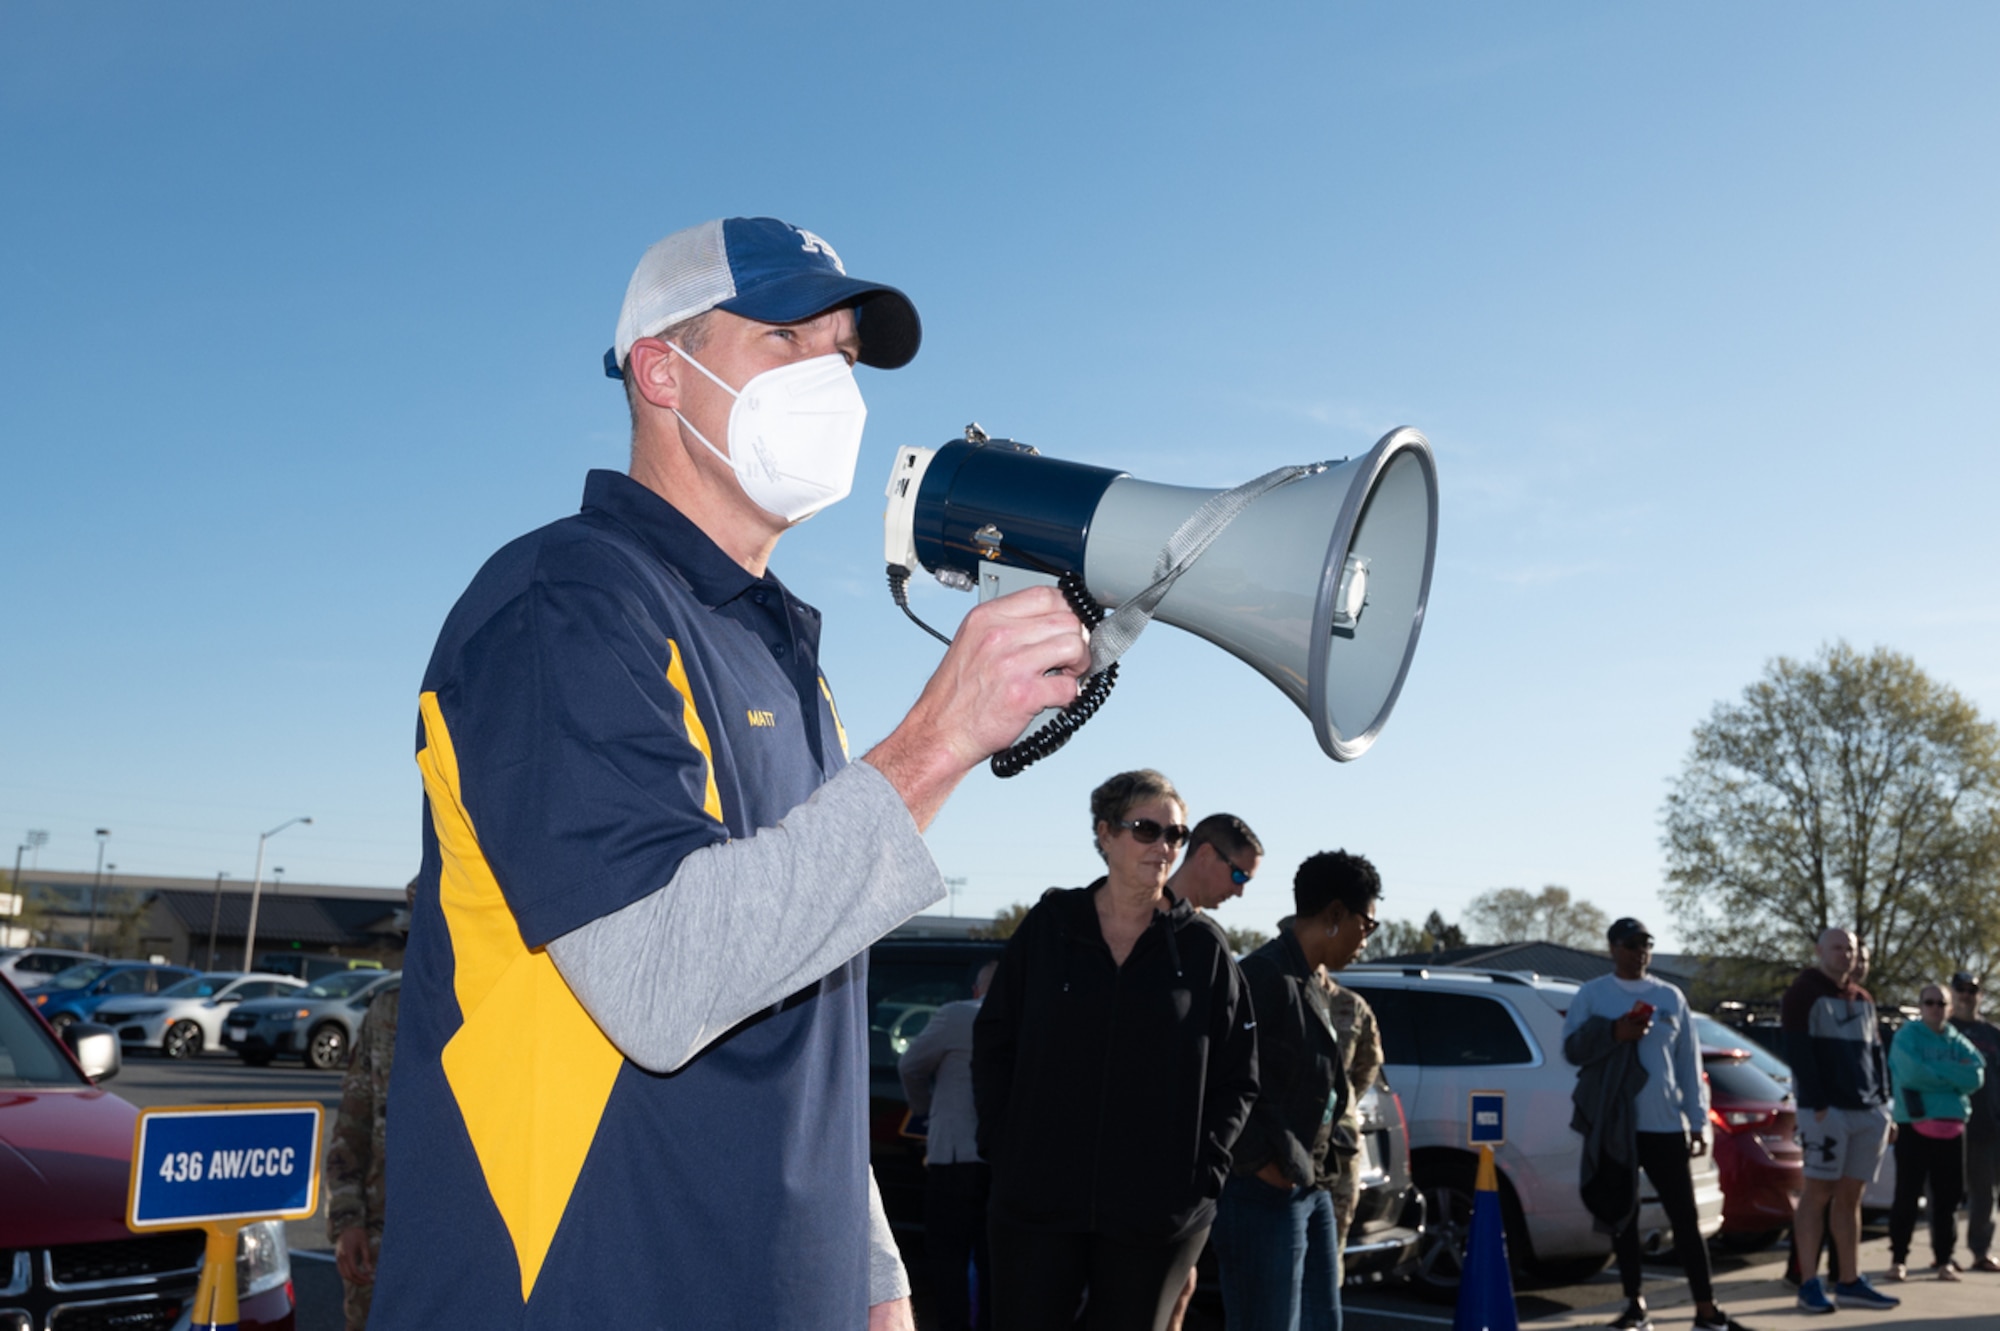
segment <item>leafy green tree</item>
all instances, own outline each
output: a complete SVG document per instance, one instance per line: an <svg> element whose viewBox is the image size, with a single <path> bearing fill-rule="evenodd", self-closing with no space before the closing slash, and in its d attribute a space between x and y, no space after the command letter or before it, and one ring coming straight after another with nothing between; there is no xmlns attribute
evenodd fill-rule
<svg viewBox="0 0 2000 1331"><path fill-rule="evenodd" d="M1567 888L1550 884L1537 893L1514 887L1493 889L1475 896L1466 909L1467 930L1480 942L1546 941L1589 950L1601 950L1605 944L1605 933L1610 921L1602 909L1587 901L1574 899Z"/></svg>
<svg viewBox="0 0 2000 1331"><path fill-rule="evenodd" d="M1928 677L1910 658L1882 647L1864 655L1839 642L1808 663L1777 657L1737 702L1721 702L1695 732L1692 750L1665 804L1662 820L1669 884L1663 893L1691 950L1739 958L1802 959L1823 929L1836 925L1855 930L1872 950L1870 987L1894 996L1927 978L1991 961L2000 942L2000 731L1956 691Z"/></svg>

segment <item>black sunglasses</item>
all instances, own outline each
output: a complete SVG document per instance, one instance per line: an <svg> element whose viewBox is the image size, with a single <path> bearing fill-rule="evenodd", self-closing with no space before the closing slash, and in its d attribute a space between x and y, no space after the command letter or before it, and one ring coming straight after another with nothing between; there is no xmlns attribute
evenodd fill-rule
<svg viewBox="0 0 2000 1331"><path fill-rule="evenodd" d="M1189 826L1182 824L1163 825L1153 819L1120 819L1114 826L1131 832L1135 840L1142 844L1150 845L1158 841L1164 836L1169 847L1184 844L1190 834Z"/></svg>
<svg viewBox="0 0 2000 1331"><path fill-rule="evenodd" d="M1940 1007L1948 1006L1946 1000L1939 998L1933 999L1928 998L1920 1000L1920 1006L1927 1007L1935 1006Z"/></svg>

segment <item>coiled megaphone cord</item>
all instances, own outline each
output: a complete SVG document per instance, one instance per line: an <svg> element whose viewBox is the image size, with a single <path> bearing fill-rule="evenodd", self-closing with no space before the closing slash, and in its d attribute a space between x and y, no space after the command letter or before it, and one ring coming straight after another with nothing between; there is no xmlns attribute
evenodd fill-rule
<svg viewBox="0 0 2000 1331"><path fill-rule="evenodd" d="M1116 682L1118 668L1116 662L1087 677L1080 687L1077 698L1051 720L1009 748L991 756L989 767L998 778L1012 778L1035 762L1060 750L1081 726L1091 718L1107 698ZM1087 629L1094 629L1108 613L1090 595L1081 576L1071 570L1058 575L1057 586L1072 610Z"/></svg>

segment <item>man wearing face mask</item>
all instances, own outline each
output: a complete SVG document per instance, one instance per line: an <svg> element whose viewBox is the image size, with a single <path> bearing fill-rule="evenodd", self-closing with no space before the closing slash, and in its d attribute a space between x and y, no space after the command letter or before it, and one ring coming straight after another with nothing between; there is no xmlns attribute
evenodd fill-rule
<svg viewBox="0 0 2000 1331"><path fill-rule="evenodd" d="M767 571L781 534L849 491L865 412L850 367L899 368L916 354L920 323L901 291L851 278L824 240L774 219L727 219L673 234L646 252L630 282L606 370L624 381L633 425L630 473L591 472L580 513L514 541L487 562L446 620L422 687L417 745L425 789L425 853L406 965L394 1083L398 1131L389 1141L389 1207L372 1326L910 1327L907 1287L867 1164L867 945L945 893L920 835L961 777L1016 737L1040 709L1069 702L1090 659L1081 627L1053 589L1035 589L977 607L903 724L855 763L818 658L819 617Z"/></svg>

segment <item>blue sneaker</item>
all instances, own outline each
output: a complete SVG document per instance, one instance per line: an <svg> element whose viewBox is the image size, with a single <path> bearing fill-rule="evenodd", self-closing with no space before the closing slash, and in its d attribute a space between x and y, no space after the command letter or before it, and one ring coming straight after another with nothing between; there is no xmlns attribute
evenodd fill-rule
<svg viewBox="0 0 2000 1331"><path fill-rule="evenodd" d="M1835 1304L1827 1297L1821 1277L1815 1276L1800 1283L1797 1295L1797 1306L1801 1311L1812 1314L1830 1314L1836 1311Z"/></svg>
<svg viewBox="0 0 2000 1331"><path fill-rule="evenodd" d="M1883 1294L1872 1286L1863 1274L1853 1281L1836 1283L1833 1290L1838 1306L1884 1310L1900 1307L1901 1299Z"/></svg>

